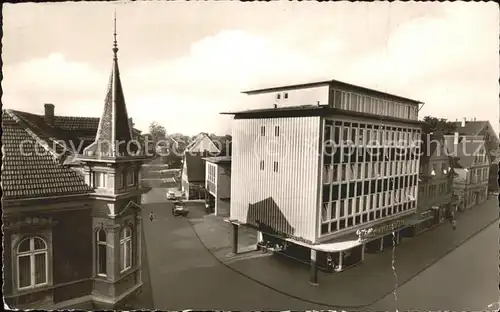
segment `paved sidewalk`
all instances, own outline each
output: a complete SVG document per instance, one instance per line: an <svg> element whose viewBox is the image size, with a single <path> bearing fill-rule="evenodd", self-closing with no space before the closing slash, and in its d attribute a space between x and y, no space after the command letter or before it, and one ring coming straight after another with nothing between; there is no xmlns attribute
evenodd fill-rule
<svg viewBox="0 0 500 312"><path fill-rule="evenodd" d="M207 215L200 219L190 219L190 221L205 247L209 249L219 260L226 261L232 260L235 256L231 254L232 250L232 229L230 223L224 222L222 217L218 217L214 215ZM256 231L242 226L239 231L238 248L238 253L250 254L252 250L256 250L257 236ZM236 258L241 259L243 255L237 255Z"/></svg>
<svg viewBox="0 0 500 312"><path fill-rule="evenodd" d="M238 271L274 289L287 294L320 304L340 308L360 307L372 304L378 300L391 293L396 285L400 286L421 272L496 220L498 220L498 202L496 198L492 198L483 204L465 212L457 214L457 228L454 232L451 225L447 223L412 238L404 238L399 246L395 250L395 264L397 275L397 284L392 267L392 251L388 250L384 252L375 254L366 254L364 263L340 273L319 273L319 286L313 287L308 284L309 274L307 266L292 260L278 256L268 257L251 257L237 261L226 262L229 258L231 233L229 225L223 225L219 222L205 222L208 218L195 225L195 229L206 246L219 258ZM240 232L240 247L250 245L252 234Z"/></svg>

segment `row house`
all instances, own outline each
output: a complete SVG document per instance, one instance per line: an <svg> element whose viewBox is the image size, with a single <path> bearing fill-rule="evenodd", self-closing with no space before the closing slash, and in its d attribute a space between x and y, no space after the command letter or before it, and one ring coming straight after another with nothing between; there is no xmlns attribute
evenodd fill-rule
<svg viewBox="0 0 500 312"><path fill-rule="evenodd" d="M485 142L485 148L490 160L489 180L488 187L488 192L497 192L499 188L498 183L498 167L500 152L500 141L497 134L493 129L489 121L478 121L474 119L470 120L463 118L460 122L456 122L456 130L460 135L471 136L482 136Z"/></svg>
<svg viewBox="0 0 500 312"><path fill-rule="evenodd" d="M420 181L419 186L417 212L421 218L422 222L409 229L412 236L435 225L443 223L450 215L454 210L452 191L453 190L454 166L453 158L447 152L444 137L440 135L427 134L422 135L421 146L421 154L419 172L419 177Z"/></svg>
<svg viewBox="0 0 500 312"><path fill-rule="evenodd" d="M3 137L3 154L1 175L3 196L2 200L3 212L2 216L4 235L4 278L3 291L6 303L12 308L45 310L60 309L118 309L142 290L142 239L141 196L150 189L139 185L141 164L147 159L141 151L141 147L135 139L132 123L128 117L119 72L117 56L118 49L115 36L113 66L101 118L93 119L53 116L53 105L46 105L45 117L13 110L4 110L2 116Z"/></svg>
<svg viewBox="0 0 500 312"><path fill-rule="evenodd" d="M339 271L363 261L365 252L377 252L398 242L401 231L419 221L414 218L417 201L421 123L416 118L421 102L333 80L324 82L251 91L245 93L254 96L258 109L229 113L233 115L233 135L230 220L236 232L237 226L250 226L259 230L259 239L272 243L276 251L311 265L311 283L317 282L317 269ZM292 103L278 101L284 98Z"/></svg>
<svg viewBox="0 0 500 312"><path fill-rule="evenodd" d="M460 136L457 132L453 135L445 136L446 144L448 152L459 159L460 167L455 169L456 176L453 183L453 192L455 196L459 197L459 203L457 208L461 211L469 209L482 203L487 199L489 179L490 159L487 153L483 136Z"/></svg>

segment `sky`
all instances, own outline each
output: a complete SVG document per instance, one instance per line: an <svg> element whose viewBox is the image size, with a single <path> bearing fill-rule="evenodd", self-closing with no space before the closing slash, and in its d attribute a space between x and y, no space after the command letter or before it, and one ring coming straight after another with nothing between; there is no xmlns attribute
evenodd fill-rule
<svg viewBox="0 0 500 312"><path fill-rule="evenodd" d="M331 3L278 1L269 3L212 2L84 2L3 4L3 107L43 114L43 103L54 103L56 115L101 116L112 63L113 15L116 9L120 70L129 116L133 118L136 127L145 132L153 120L165 126L168 133L180 132L190 136L203 131L222 135L231 132L231 118L218 113L244 109L245 98L241 91L257 88L334 79L419 100L425 103L418 117L430 115L454 120L463 118L489 121L497 133L499 129L499 11L495 3L415 3L393 3L345 2Z"/></svg>

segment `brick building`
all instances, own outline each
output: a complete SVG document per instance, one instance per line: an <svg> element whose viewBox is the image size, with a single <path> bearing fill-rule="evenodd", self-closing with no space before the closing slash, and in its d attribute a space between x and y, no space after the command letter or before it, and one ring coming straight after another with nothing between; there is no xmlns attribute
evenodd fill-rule
<svg viewBox="0 0 500 312"><path fill-rule="evenodd" d="M141 165L145 159L135 141L131 121L128 116L120 79L117 56L118 50L115 39L112 71L101 118L86 118L54 116L54 105L46 105L45 116L5 109L2 116L3 169L1 175L3 195L4 251L4 297L9 306L17 308L53 309L72 308L88 309L105 308L117 308L132 298L142 287L141 249L142 225L140 214L141 195L149 190L138 183Z"/></svg>

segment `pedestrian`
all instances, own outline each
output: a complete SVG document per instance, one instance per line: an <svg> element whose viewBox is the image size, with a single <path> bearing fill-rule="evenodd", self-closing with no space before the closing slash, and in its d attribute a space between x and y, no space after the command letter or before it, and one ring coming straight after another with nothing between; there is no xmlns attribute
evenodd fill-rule
<svg viewBox="0 0 500 312"><path fill-rule="evenodd" d="M149 213L149 218L151 222L155 219L154 213L152 212Z"/></svg>
<svg viewBox="0 0 500 312"><path fill-rule="evenodd" d="M456 230L456 219L453 219L452 222L453 230Z"/></svg>

